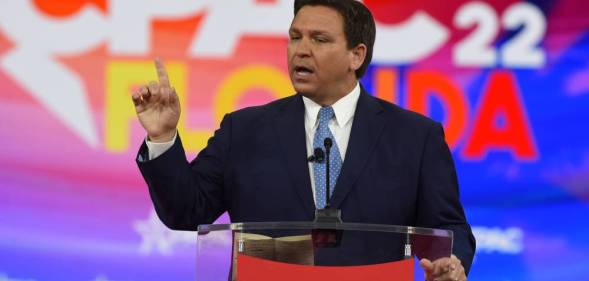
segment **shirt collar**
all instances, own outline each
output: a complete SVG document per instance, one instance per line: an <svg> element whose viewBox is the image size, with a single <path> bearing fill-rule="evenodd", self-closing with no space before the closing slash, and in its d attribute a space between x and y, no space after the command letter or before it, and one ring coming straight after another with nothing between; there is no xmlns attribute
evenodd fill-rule
<svg viewBox="0 0 589 281"><path fill-rule="evenodd" d="M354 114L359 97L360 93L360 86L358 82L354 89L349 93L337 101L332 105L335 115L336 124L340 127L345 126L352 118ZM318 121L317 117L321 106L308 98L303 96L303 100L306 114L305 117L308 121L311 121L313 125Z"/></svg>

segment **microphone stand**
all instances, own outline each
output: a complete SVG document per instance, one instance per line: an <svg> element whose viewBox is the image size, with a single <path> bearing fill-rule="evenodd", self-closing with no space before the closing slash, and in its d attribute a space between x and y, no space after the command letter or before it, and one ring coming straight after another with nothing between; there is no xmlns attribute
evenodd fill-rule
<svg viewBox="0 0 589 281"><path fill-rule="evenodd" d="M331 138L325 138L324 143L325 148L326 152L326 190L325 205L325 209L330 209L330 151L332 146L332 142Z"/></svg>
<svg viewBox="0 0 589 281"><path fill-rule="evenodd" d="M312 232L312 240L315 248L332 247L339 247L343 231L337 229L337 225L343 222L341 218L341 209L332 209L330 205L330 150L333 144L331 138L327 138L324 140L324 144L326 151L326 188L325 209L315 209L315 218L314 222L317 223L328 224L327 228L313 229Z"/></svg>

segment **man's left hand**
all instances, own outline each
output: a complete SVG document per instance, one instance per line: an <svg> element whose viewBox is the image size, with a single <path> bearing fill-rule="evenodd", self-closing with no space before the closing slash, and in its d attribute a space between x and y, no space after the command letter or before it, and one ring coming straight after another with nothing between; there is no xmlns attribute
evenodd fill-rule
<svg viewBox="0 0 589 281"><path fill-rule="evenodd" d="M427 281L465 281L467 280L464 268L462 265L460 260L454 255L449 258L441 258L434 261L433 262L425 258L420 260L420 265L425 272L425 276Z"/></svg>

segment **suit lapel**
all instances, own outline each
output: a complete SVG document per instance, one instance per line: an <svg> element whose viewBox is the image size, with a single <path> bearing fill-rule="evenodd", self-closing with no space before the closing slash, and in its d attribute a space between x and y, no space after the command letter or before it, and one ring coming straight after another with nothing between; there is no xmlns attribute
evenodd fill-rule
<svg viewBox="0 0 589 281"><path fill-rule="evenodd" d="M279 111L274 126L278 137L278 141L282 152L282 157L291 177L290 181L296 190L304 207L309 215L313 217L315 207L310 180L309 170L307 161L306 140L306 135L304 125L304 113L305 115L304 105L301 96L297 94L290 99Z"/></svg>
<svg viewBox="0 0 589 281"><path fill-rule="evenodd" d="M332 199L332 207L338 208L354 185L372 153L378 141L384 127L385 122L382 106L362 89L362 92L359 98L355 113L346 154L342 168L339 176L337 182Z"/></svg>

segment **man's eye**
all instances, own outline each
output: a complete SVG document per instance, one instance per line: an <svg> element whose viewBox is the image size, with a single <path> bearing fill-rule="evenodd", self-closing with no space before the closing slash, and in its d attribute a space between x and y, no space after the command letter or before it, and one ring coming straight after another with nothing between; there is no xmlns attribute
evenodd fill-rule
<svg viewBox="0 0 589 281"><path fill-rule="evenodd" d="M317 37L313 39L315 40L314 41L318 42L319 43L325 43L329 41L325 38L321 37Z"/></svg>
<svg viewBox="0 0 589 281"><path fill-rule="evenodd" d="M300 39L300 37L296 36L291 36L290 39L292 41L296 41Z"/></svg>

